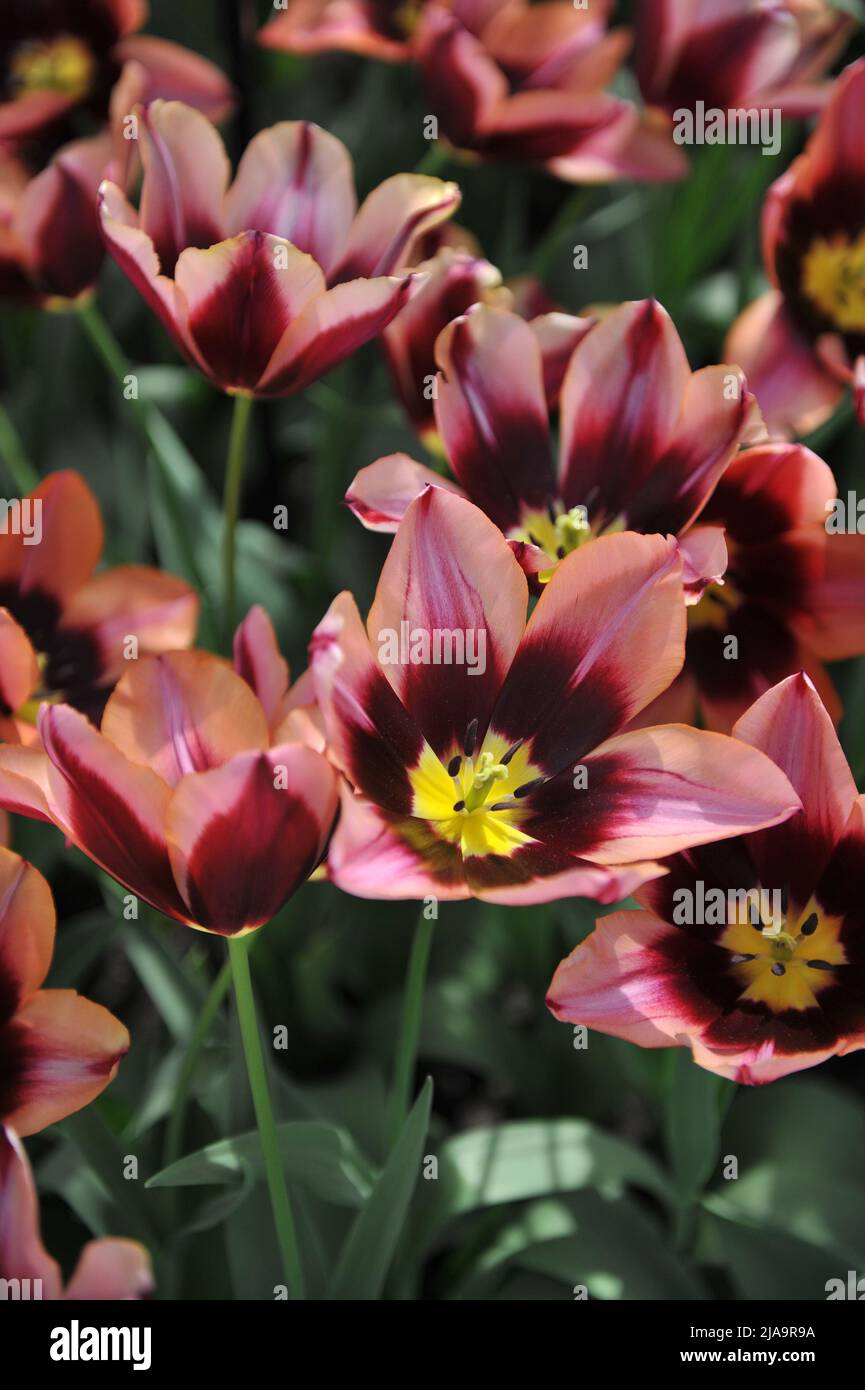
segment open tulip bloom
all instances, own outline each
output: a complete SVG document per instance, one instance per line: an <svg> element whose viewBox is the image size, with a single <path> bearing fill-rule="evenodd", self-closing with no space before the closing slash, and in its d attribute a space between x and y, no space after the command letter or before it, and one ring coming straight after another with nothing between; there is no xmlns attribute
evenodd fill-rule
<svg viewBox="0 0 865 1390"><path fill-rule="evenodd" d="M359 471L345 500L369 529L394 530L411 498L428 485L464 492L501 528L528 574L544 582L565 556L621 529L677 535L683 557L689 629L685 670L648 718L693 720L699 708L709 726L726 732L759 693L805 665L835 709L838 701L820 664L865 651L865 537L827 534L825 522L837 487L827 464L802 446L767 444L739 450L760 420L738 367L718 365L691 372L677 332L662 306L649 300L622 305L602 320L570 319L573 348L561 388L559 461L554 469L545 383L546 357L539 334L508 311L478 305L439 335L436 422L458 486L405 455L388 456ZM738 643L736 659L726 656L730 636Z"/></svg>
<svg viewBox="0 0 865 1390"><path fill-rule="evenodd" d="M222 659L200 651L176 652L132 662L107 703L99 731L71 706L42 704L38 725L43 748L0 747L0 805L56 824L75 845L132 892L174 920L226 936L242 935L270 920L318 864L336 812L336 777L328 761L308 744L298 707L305 702L288 688L288 671L276 648L270 624L256 609L237 634L236 671Z"/></svg>
<svg viewBox="0 0 865 1390"><path fill-rule="evenodd" d="M79 111L98 121L108 118L112 93L119 84L146 99L171 96L191 103L215 119L222 119L232 106L232 86L217 67L192 51L158 37L138 34L148 19L148 0L4 0L0 29L0 142L9 143L41 137Z"/></svg>
<svg viewBox="0 0 865 1390"><path fill-rule="evenodd" d="M746 1084L766 1082L865 1046L865 810L828 715L808 678L800 673L765 693L734 727L736 740L766 753L786 773L801 799L802 809L783 824L731 842L705 845L675 856L667 865L670 873L638 890L646 910L618 912L600 920L593 934L558 966L547 1003L557 1017L650 1047L687 1044L700 1065Z"/></svg>
<svg viewBox="0 0 865 1390"><path fill-rule="evenodd" d="M149 1256L144 1247L134 1241L108 1237L92 1240L85 1245L75 1269L65 1287L59 1264L49 1254L41 1241L38 1199L31 1168L22 1144L12 1130L0 1125L0 1280L30 1281L25 1297L44 1300L125 1301L145 1298L153 1292L154 1284Z"/></svg>
<svg viewBox="0 0 865 1390"><path fill-rule="evenodd" d="M764 203L762 231L764 267L773 287L744 310L729 334L726 351L744 367L771 431L783 435L810 433L832 413L847 386L853 386L860 419L865 419L865 161L861 136L865 115L865 59L858 60L838 78L815 131L802 154L771 187Z"/></svg>
<svg viewBox="0 0 865 1390"><path fill-rule="evenodd" d="M726 737L677 726L620 732L679 673L684 653L685 611L678 546L673 538L617 534L571 554L558 566L527 623L527 580L500 530L470 502L439 488L430 488L409 505L384 566L365 629L350 594L339 595L312 637L312 671L331 754L350 783L328 856L329 874L345 890L369 897L478 897L515 905L581 894L611 902L659 871L656 859L679 848L777 822L799 805L788 781L764 756Z"/></svg>
<svg viewBox="0 0 865 1390"><path fill-rule="evenodd" d="M30 1135L72 1114L98 1096L110 1082L130 1045L126 1028L104 1008L67 989L42 989L51 962L55 935L55 911L49 886L39 872L10 850L0 847L0 1124L12 1126L19 1134ZM3 1204L0 1197L0 1230L4 1225Z"/></svg>
<svg viewBox="0 0 865 1390"><path fill-rule="evenodd" d="M285 122L259 133L248 145L229 189L229 163L219 133L201 114L180 103L158 101L138 110L138 138L144 174L138 213L115 184L106 181L100 191L102 229L111 254L159 316L181 352L222 390L280 397L301 390L381 332L407 302L414 278L402 268L412 241L452 213L460 201L456 185L420 175L395 175L376 188L357 211L351 160L342 142L308 122Z"/></svg>
<svg viewBox="0 0 865 1390"><path fill-rule="evenodd" d="M6 527L0 537L0 737L7 741L34 741L36 710L40 701L65 701L97 718L129 658L188 646L194 638L199 608L198 595L183 581L150 566L123 565L96 572L104 541L103 521L96 499L79 474L65 470L50 475L20 504L21 525Z"/></svg>

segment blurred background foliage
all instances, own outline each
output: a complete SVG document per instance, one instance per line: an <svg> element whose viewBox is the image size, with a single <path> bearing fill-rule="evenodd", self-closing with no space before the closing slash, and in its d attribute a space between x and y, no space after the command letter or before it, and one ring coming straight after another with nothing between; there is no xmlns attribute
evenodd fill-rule
<svg viewBox="0 0 865 1390"><path fill-rule="evenodd" d="M386 1106L398 1014L417 904L363 902L311 883L255 941L252 964L265 1032L284 1024L285 1050L269 1049L283 1144L311 1294L334 1297L571 1299L578 1284L598 1299L824 1298L825 1280L865 1269L865 1060L862 1053L750 1092L698 1070L681 1050L646 1051L594 1034L583 1051L542 1004L553 968L591 929L600 909L577 899L527 910L444 903L435 930L416 1084L432 1078L389 1157ZM269 1299L281 1277L233 1012L222 1000L223 943L166 923L143 907L138 921L123 920L121 892L45 826L16 820L13 844L49 876L61 919L50 985L73 986L114 1009L134 1039L117 1081L95 1105L29 1143L43 1200L44 1240L68 1269L88 1233L139 1236L154 1253L160 1297ZM776 158L749 147L694 149L692 177L678 186L575 189L528 168L447 162L465 197L458 215L505 277L533 272L565 310L655 294L674 316L694 367L720 360L724 335L737 311L763 287L757 239L762 195L801 147L806 128L790 123ZM206 603L218 597L220 497L231 402L181 365L163 330L112 262L101 278L98 300L139 376L141 398L158 404L184 442L168 477L149 458L126 402L95 356L76 317L2 309L0 392L40 473L74 466L102 500L109 561L153 561L200 584ZM240 607L265 604L298 676L310 632L335 591L350 587L366 610L389 539L365 532L340 503L356 469L397 448L425 457L391 392L385 366L374 344L298 399L257 405L240 534ZM234 77L244 101L224 133L234 159L251 133L282 118L315 119L350 146L361 196L390 173L414 168L424 156L424 100L415 71L336 54L308 60L268 53L240 40L268 16L269 5L153 0L150 30L212 57ZM863 438L845 408L811 442L834 469L841 493L862 480ZM865 659L833 671L845 701L844 744L861 787L865 778ZM208 995L214 1019L190 1077L190 1107L178 1134L176 1091ZM274 507L288 506L289 532L273 530ZM588 247L588 269L573 269L573 246ZM126 1155L138 1158L138 1181L123 1179ZM738 1159L738 1181L722 1176L729 1155ZM206 610L200 643L214 645Z"/></svg>

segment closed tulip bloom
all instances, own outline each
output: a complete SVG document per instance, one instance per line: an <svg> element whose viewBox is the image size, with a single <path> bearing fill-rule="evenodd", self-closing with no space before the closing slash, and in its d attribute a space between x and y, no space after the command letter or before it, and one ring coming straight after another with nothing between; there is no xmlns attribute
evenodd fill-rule
<svg viewBox="0 0 865 1390"><path fill-rule="evenodd" d="M10 155L0 156L0 298L41 307L61 307L93 289L103 262L104 250L96 210L98 186L111 158L112 140L106 135L75 141L61 147L40 172L33 175L21 161Z"/></svg>
<svg viewBox="0 0 865 1390"><path fill-rule="evenodd" d="M108 695L132 657L188 646L194 638L199 608L199 598L185 582L150 566L122 565L96 572L104 541L104 527L97 500L78 473L64 470L50 475L20 505L20 526L7 524L0 540L0 735L8 741L33 741L36 710L40 701L64 701L98 719Z"/></svg>
<svg viewBox="0 0 865 1390"><path fill-rule="evenodd" d="M469 501L433 486L410 504L385 562L366 627L350 594L339 595L313 635L311 664L330 752L350 783L328 858L329 874L344 890L368 897L480 897L512 905L580 894L613 901L659 870L654 860L672 849L781 820L798 804L785 778L762 756L725 737L676 726L622 733L628 722L670 683L680 668L684 649L685 612L678 547L672 538L614 535L567 556L548 583L527 624L527 580L500 530Z"/></svg>
<svg viewBox="0 0 865 1390"><path fill-rule="evenodd" d="M147 1298L155 1290L149 1255L142 1245L129 1240L107 1237L92 1240L85 1245L69 1281L65 1283L58 1262L46 1251L41 1240L38 1198L31 1168L22 1144L14 1131L0 1125L0 1281L28 1281L18 1296L35 1300L129 1301Z"/></svg>
<svg viewBox="0 0 865 1390"><path fill-rule="evenodd" d="M598 923L593 934L560 965L550 987L548 1006L557 1017L650 1047L690 1046L698 1064L719 1074L749 1084L766 1082L865 1047L865 800L859 795L830 719L811 683L800 673L765 693L734 727L736 741L764 751L789 778L801 799L802 809L784 823L733 842L701 845L667 861L668 875L642 887L637 895L645 910L615 913Z"/></svg>
<svg viewBox="0 0 865 1390"><path fill-rule="evenodd" d="M300 391L385 328L409 299L414 279L404 269L406 252L417 237L452 213L460 201L456 185L417 175L394 175L373 191L357 211L351 160L342 143L313 124L288 121L259 133L248 146L229 189L229 163L219 133L203 116L178 102L157 102L139 110L139 144L144 173L139 212L135 211L117 186L107 181L100 191L102 228L110 252L161 319L182 353L222 390L279 397Z"/></svg>
<svg viewBox="0 0 865 1390"><path fill-rule="evenodd" d="M42 874L13 852L0 846L0 1122L27 1136L81 1109L103 1091L114 1077L119 1063L130 1046L126 1028L104 1008L78 995L73 989L42 989L52 958L55 933L55 912L50 890Z"/></svg>
<svg viewBox="0 0 865 1390"><path fill-rule="evenodd" d="M99 730L69 705L42 705L39 717L40 748L0 748L0 803L13 810L55 823L69 840L127 888L166 915L188 925L227 936L242 935L269 921L318 864L337 809L336 775L328 761L313 748L300 714L303 703L288 689L288 671L277 650L268 621L258 614L242 627L237 649L241 674L219 658L199 651L169 653L132 662L108 701Z"/></svg>
<svg viewBox="0 0 865 1390"><path fill-rule="evenodd" d="M764 202L762 232L764 265L772 288L745 309L730 331L726 351L746 372L771 432L783 437L812 432L832 413L847 387L852 386L861 423L865 418L865 292L862 285L865 262L865 154L860 136L865 120L865 59L858 60L838 78L815 131L802 153L771 187Z"/></svg>

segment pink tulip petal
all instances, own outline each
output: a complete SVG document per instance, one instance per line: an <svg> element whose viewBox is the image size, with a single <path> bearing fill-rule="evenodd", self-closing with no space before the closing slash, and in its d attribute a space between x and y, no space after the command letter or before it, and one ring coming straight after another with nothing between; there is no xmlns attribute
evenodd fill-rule
<svg viewBox="0 0 865 1390"><path fill-rule="evenodd" d="M139 116L139 145L144 172L140 205L140 227L152 240L163 274L172 275L180 253L187 247L208 247L223 239L223 202L230 172L228 160L219 133L203 114L180 102L158 100L141 109Z"/></svg>
<svg viewBox="0 0 865 1390"><path fill-rule="evenodd" d="M460 900L469 896L459 856L454 849L430 834L425 853L421 845L413 846L408 837L399 833L400 822L390 818L372 803L355 796L345 787L341 795L341 813L328 853L328 877L344 891L358 897L385 900L423 899L431 896L442 901ZM422 825L411 827L416 836L422 835Z"/></svg>
<svg viewBox="0 0 865 1390"><path fill-rule="evenodd" d="M692 959L699 960L713 950L697 938L671 926L646 911L629 911L610 914L599 921L593 933L557 967L547 997L547 1005L557 1019L591 1028L648 1047L669 1047L682 1036L696 1033L717 1015L719 1007L693 984L689 988L688 969Z"/></svg>
<svg viewBox="0 0 865 1390"><path fill-rule="evenodd" d="M242 753L212 771L185 776L176 787L168 809L166 827L173 871L193 922L204 929L230 936L259 927L275 916L289 896L300 887L318 863L337 809L337 785L334 770L323 757L302 745L284 745L265 752Z"/></svg>
<svg viewBox="0 0 865 1390"><path fill-rule="evenodd" d="M120 1061L131 1044L127 1030L108 1010L70 990L40 990L25 1002L4 1030L3 1046L16 1060L3 1085L3 1119L23 1136L35 1133L81 1109L103 1091L115 1075Z"/></svg>
<svg viewBox="0 0 865 1390"><path fill-rule="evenodd" d="M360 470L350 485L345 497L345 502L366 528L373 531L395 532L410 503L429 486L436 486L463 496L462 490L450 480L401 453L396 453L380 459Z"/></svg>
<svg viewBox="0 0 865 1390"><path fill-rule="evenodd" d="M55 913L52 896L47 883L39 872L9 849L0 846L0 1001L0 1022L5 1022L21 1001L38 989L45 979L51 962L55 933Z"/></svg>
<svg viewBox="0 0 865 1390"><path fill-rule="evenodd" d="M436 419L453 471L474 502L505 532L521 525L526 511L547 512L557 493L550 455L549 428L540 347L529 325L513 314L479 305L444 329L436 344L436 358L441 367L435 411Z"/></svg>
<svg viewBox="0 0 865 1390"><path fill-rule="evenodd" d="M608 740L583 758L586 787L576 787L570 767L527 798L530 813L520 826L528 834L599 864L621 864L636 860L659 859L688 847L751 832L786 820L801 805L787 778L763 755L736 740L675 725L626 732Z"/></svg>
<svg viewBox="0 0 865 1390"><path fill-rule="evenodd" d="M0 1125L0 1279L42 1281L39 1285L28 1285L31 1297L52 1300L60 1297L61 1281L59 1265L48 1254L41 1242L38 1199L31 1169L23 1146L12 1130Z"/></svg>
<svg viewBox="0 0 865 1390"><path fill-rule="evenodd" d="M102 572L90 579L65 608L59 631L77 634L85 631L97 645L102 676L106 682L119 678L126 666L130 651L134 652L134 660L153 653L188 647L194 638L199 610L199 596L183 581L160 570L141 565L121 565Z"/></svg>
<svg viewBox="0 0 865 1390"><path fill-rule="evenodd" d="M235 100L234 88L220 69L199 54L185 47L152 35L136 35L121 41L114 50L114 58L122 63L131 62L139 63L148 77L141 99L147 103L157 99L176 100L195 108L213 122L219 122L229 115Z"/></svg>
<svg viewBox="0 0 865 1390"><path fill-rule="evenodd" d="M180 253L174 277L186 309L185 327L208 371L218 384L236 389L255 389L289 326L297 320L305 308L323 295L324 277L314 259L282 239L251 230L203 250L190 248Z"/></svg>
<svg viewBox="0 0 865 1390"><path fill-rule="evenodd" d="M446 660L427 666L404 661L401 648L399 662L383 666L384 673L432 747L440 756L462 748L469 723L477 719L481 739L495 700L524 630L527 596L526 580L501 532L470 502L434 486L410 504L383 567L367 625L371 645L380 652L386 650L388 635L417 630L427 634L432 659L435 631L456 632L462 636L465 658L460 665Z"/></svg>
<svg viewBox="0 0 865 1390"><path fill-rule="evenodd" d="M370 193L361 206L351 228L345 250L332 277L333 283L343 283L359 277L369 278L393 275L406 266L406 255L416 240L448 218L459 206L461 195L456 184L417 174L398 174L387 179Z"/></svg>
<svg viewBox="0 0 865 1390"><path fill-rule="evenodd" d="M378 336L405 304L411 292L412 278L385 277L369 280L360 279L340 285L313 299L303 313L287 327L275 349L258 387L260 394L271 396L287 395L304 389L367 342Z"/></svg>
<svg viewBox="0 0 865 1390"><path fill-rule="evenodd" d="M353 173L350 157L343 143L311 122L283 122L256 134L245 150L226 200L226 228L230 236L251 229L283 238L313 257L327 277L344 250L356 209Z"/></svg>
<svg viewBox="0 0 865 1390"><path fill-rule="evenodd" d="M150 1258L146 1249L136 1242L118 1238L100 1238L86 1244L67 1286L65 1298L71 1301L129 1301L147 1298L154 1292L155 1286Z"/></svg>
<svg viewBox="0 0 865 1390"><path fill-rule="evenodd" d="M681 668L684 650L685 612L681 582L681 562L675 540L626 534L601 538L567 556L557 567L534 610L494 712L492 726L509 742L530 737L532 761L550 773L560 772L630 720L671 682Z"/></svg>
<svg viewBox="0 0 865 1390"><path fill-rule="evenodd" d="M109 699L102 720L102 734L119 752L141 768L152 769L167 786L175 786L186 773L207 771L248 750L265 751L270 738L264 711L246 681L219 658L201 651L163 653L131 664Z"/></svg>
<svg viewBox="0 0 865 1390"><path fill-rule="evenodd" d="M568 506L590 505L592 515L612 520L627 512L631 498L643 488L674 437L691 374L680 339L667 313L652 300L627 303L597 324L573 353L562 388L561 487Z"/></svg>
<svg viewBox="0 0 865 1390"><path fill-rule="evenodd" d="M843 833L858 792L831 720L810 679L799 673L776 685L752 705L733 727L735 737L763 751L785 773L802 802L803 810L784 823L751 839L752 850L763 884L789 885L797 905L805 906L833 850Z"/></svg>
<svg viewBox="0 0 865 1390"><path fill-rule="evenodd" d="M844 388L821 364L809 345L796 330L778 291L769 291L747 307L733 325L724 347L725 357L741 366L756 397L770 433L781 437L812 432L831 415L842 397Z"/></svg>
<svg viewBox="0 0 865 1390"><path fill-rule="evenodd" d="M414 793L407 773L418 764L425 742L416 724L400 702L375 656L352 595L343 592L334 600L313 634L310 650L316 698L324 720L329 752L351 782L376 804L404 817L411 814Z"/></svg>
<svg viewBox="0 0 865 1390"><path fill-rule="evenodd" d="M236 631L233 643L233 655L234 669L247 683L260 701L268 723L271 728L289 687L289 667L281 654L271 620L262 605L254 605Z"/></svg>
<svg viewBox="0 0 865 1390"><path fill-rule="evenodd" d="M74 843L117 880L161 911L182 921L187 915L171 874L164 828L170 789L151 769L128 760L80 714L65 706L42 706L38 727L50 762L48 778L51 817Z"/></svg>

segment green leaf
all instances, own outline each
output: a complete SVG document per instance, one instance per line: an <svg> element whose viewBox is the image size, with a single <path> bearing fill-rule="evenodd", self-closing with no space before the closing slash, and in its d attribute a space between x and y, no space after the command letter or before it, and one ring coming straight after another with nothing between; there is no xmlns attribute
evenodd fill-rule
<svg viewBox="0 0 865 1390"><path fill-rule="evenodd" d="M589 1192L575 1195L569 1203L575 1217L576 1233L528 1247L516 1260L522 1269L560 1280L572 1287L584 1284L590 1297L607 1300L699 1300L705 1297L705 1292L683 1262L670 1251L659 1226L625 1198L611 1200Z"/></svg>
<svg viewBox="0 0 865 1390"><path fill-rule="evenodd" d="M665 1120L666 1143L679 1194L684 1201L691 1201L702 1192L715 1170L719 1155L721 1126L724 1103L734 1091L734 1084L697 1066L686 1048L678 1048L671 1053Z"/></svg>
<svg viewBox="0 0 865 1390"><path fill-rule="evenodd" d="M401 1134L389 1157L372 1193L356 1219L345 1241L329 1293L333 1300L373 1300L379 1297L401 1235L414 1191L419 1177L429 1122L432 1098L432 1081L428 1078L406 1121Z"/></svg>
<svg viewBox="0 0 865 1390"><path fill-rule="evenodd" d="M734 1283L737 1297L749 1300L770 1300L811 1301L826 1299L826 1282L832 1278L845 1278L848 1268L844 1256L801 1241L790 1235L723 1218L714 1212L705 1212L701 1224L700 1252L702 1260L724 1268Z"/></svg>
<svg viewBox="0 0 865 1390"><path fill-rule="evenodd" d="M158 1010L175 1041L183 1043L188 1041L204 1001L204 991L192 981L165 943L158 930L143 920L128 923L121 937L125 952L154 1005Z"/></svg>
<svg viewBox="0 0 865 1390"><path fill-rule="evenodd" d="M439 1153L439 1180L433 1185L421 1222L425 1240L449 1221L470 1211L592 1187L616 1196L629 1184L646 1190L668 1205L673 1197L661 1169L651 1157L625 1141L607 1135L587 1121L569 1120L525 1121L476 1129L449 1139Z"/></svg>
<svg viewBox="0 0 865 1390"><path fill-rule="evenodd" d="M100 1116L97 1103L65 1119L59 1127L62 1134L69 1138L98 1178L115 1210L114 1231L142 1241L153 1251L156 1241L152 1217L138 1181L124 1178L124 1153L119 1142Z"/></svg>
<svg viewBox="0 0 865 1390"><path fill-rule="evenodd" d="M625 1197L612 1198L587 1190L556 1202L546 1201L531 1204L500 1232L495 1241L485 1249L473 1271L454 1294L461 1299L508 1298L514 1282L513 1271L519 1269L562 1284L573 1298L575 1286L584 1286L591 1299L703 1299L706 1293L685 1262L671 1251L659 1224Z"/></svg>
<svg viewBox="0 0 865 1390"><path fill-rule="evenodd" d="M812 1172L815 1182L845 1177L863 1181L862 1156L865 1151L865 1104L852 1092L823 1077L794 1077L775 1082L770 1086L740 1091L724 1127L724 1152L737 1156L740 1175L744 1175L753 1167L774 1159L779 1170L791 1163Z"/></svg>
<svg viewBox="0 0 865 1390"><path fill-rule="evenodd" d="M289 1181L301 1185L327 1201L355 1207L360 1207L372 1191L375 1175L347 1132L333 1125L315 1121L289 1121L277 1125L281 1154ZM258 1130L217 1141L183 1158L149 1178L147 1187L169 1187L240 1183L247 1164L259 1175L263 1170Z"/></svg>
<svg viewBox="0 0 865 1390"><path fill-rule="evenodd" d="M809 1165L787 1159L783 1163L769 1162L723 1184L723 1189L706 1197L704 1204L709 1211L732 1220L779 1231L835 1253L850 1264L865 1270L865 1185L833 1172L830 1181L815 1181L815 1171Z"/></svg>

